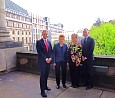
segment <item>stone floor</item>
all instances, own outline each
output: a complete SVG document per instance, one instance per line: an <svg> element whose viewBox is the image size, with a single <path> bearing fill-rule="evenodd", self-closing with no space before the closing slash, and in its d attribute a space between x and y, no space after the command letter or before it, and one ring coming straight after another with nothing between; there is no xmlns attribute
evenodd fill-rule
<svg viewBox="0 0 115 98"><path fill-rule="evenodd" d="M0 98L42 98L40 94L39 85L39 77L40 76L31 74L20 72L10 72L12 73L5 74L1 74L0 77ZM115 92L113 89L112 91L104 90L98 88L94 88L90 90L85 90L85 88L83 87L77 88L75 89L70 87L70 84L67 84L68 88L67 89L61 88L58 90L54 87L56 86L55 81L54 79L49 79L48 82L49 87L53 90L49 91L47 91L48 98L115 98Z"/></svg>

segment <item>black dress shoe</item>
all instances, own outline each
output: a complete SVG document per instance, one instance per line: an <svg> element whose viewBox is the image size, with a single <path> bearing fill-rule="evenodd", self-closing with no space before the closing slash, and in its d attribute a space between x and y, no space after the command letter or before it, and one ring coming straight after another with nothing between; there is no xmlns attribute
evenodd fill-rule
<svg viewBox="0 0 115 98"><path fill-rule="evenodd" d="M79 87L79 85L74 85L71 87L75 88Z"/></svg>
<svg viewBox="0 0 115 98"><path fill-rule="evenodd" d="M74 85L71 87L76 88L78 87Z"/></svg>
<svg viewBox="0 0 115 98"><path fill-rule="evenodd" d="M90 88L94 88L91 86L87 86L86 89L87 90L92 89Z"/></svg>
<svg viewBox="0 0 115 98"><path fill-rule="evenodd" d="M55 87L58 89L61 87L58 85Z"/></svg>
<svg viewBox="0 0 115 98"><path fill-rule="evenodd" d="M66 85L63 85L63 88L66 88Z"/></svg>
<svg viewBox="0 0 115 98"><path fill-rule="evenodd" d="M51 90L48 86L45 90L50 91Z"/></svg>
<svg viewBox="0 0 115 98"><path fill-rule="evenodd" d="M42 92L41 95L43 97L47 97L46 93L44 92Z"/></svg>

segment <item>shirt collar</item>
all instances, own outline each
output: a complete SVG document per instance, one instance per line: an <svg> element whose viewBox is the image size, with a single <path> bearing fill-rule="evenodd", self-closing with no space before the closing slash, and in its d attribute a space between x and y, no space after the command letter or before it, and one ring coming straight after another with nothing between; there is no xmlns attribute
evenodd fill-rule
<svg viewBox="0 0 115 98"><path fill-rule="evenodd" d="M48 41L48 39L45 39L43 38L44 41Z"/></svg>
<svg viewBox="0 0 115 98"><path fill-rule="evenodd" d="M89 35L86 37L85 36L86 41L88 39Z"/></svg>
<svg viewBox="0 0 115 98"><path fill-rule="evenodd" d="M86 40L89 36L89 35L86 37L85 36Z"/></svg>

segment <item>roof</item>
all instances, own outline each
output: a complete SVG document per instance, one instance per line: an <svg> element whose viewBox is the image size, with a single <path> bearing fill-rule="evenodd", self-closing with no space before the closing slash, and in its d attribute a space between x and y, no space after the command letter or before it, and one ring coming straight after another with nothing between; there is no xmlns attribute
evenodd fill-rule
<svg viewBox="0 0 115 98"><path fill-rule="evenodd" d="M19 13L19 14L28 16L29 15L27 10L26 10L13 2L9 0L5 0L5 6L7 10L14 11L17 13Z"/></svg>

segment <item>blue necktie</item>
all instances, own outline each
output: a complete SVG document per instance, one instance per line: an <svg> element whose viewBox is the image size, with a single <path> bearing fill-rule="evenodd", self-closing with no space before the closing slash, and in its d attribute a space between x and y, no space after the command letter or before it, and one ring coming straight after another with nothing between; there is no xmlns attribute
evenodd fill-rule
<svg viewBox="0 0 115 98"><path fill-rule="evenodd" d="M85 38L84 41L85 44L87 42L87 38Z"/></svg>

